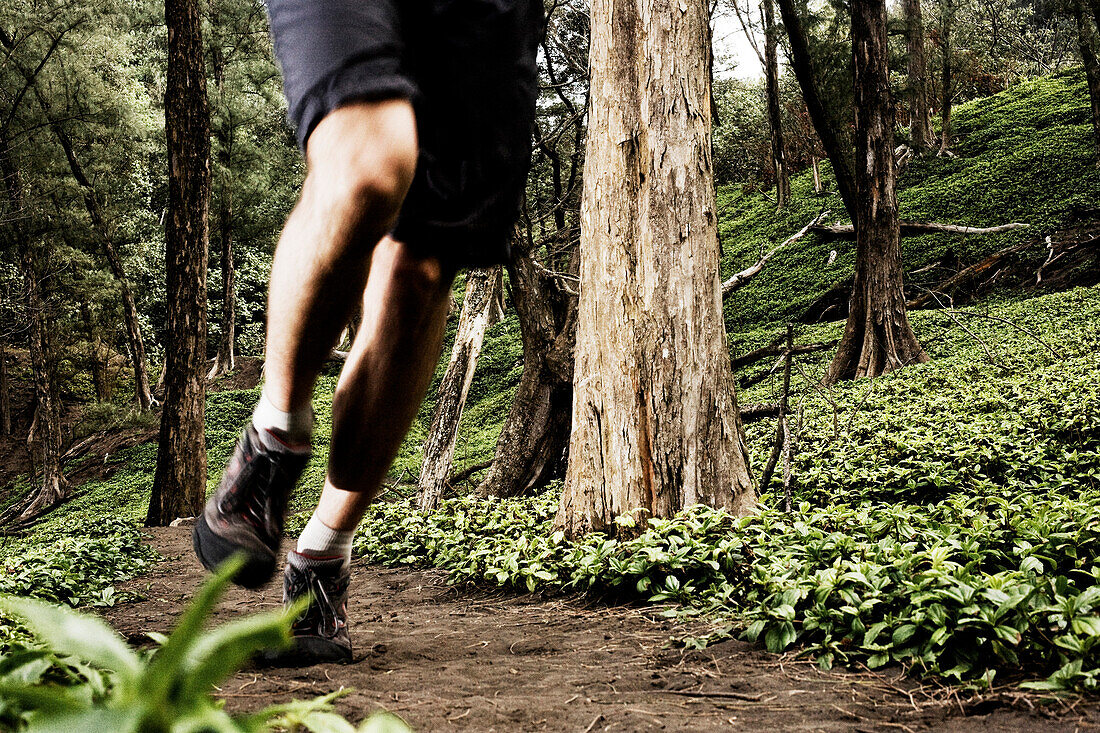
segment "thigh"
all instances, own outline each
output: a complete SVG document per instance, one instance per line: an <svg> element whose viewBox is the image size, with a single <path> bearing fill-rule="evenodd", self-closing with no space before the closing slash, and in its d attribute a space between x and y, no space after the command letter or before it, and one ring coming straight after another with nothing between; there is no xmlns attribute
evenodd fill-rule
<svg viewBox="0 0 1100 733"><path fill-rule="evenodd" d="M544 29L542 0L425 0L406 4L410 14L405 23L406 62L420 92L416 107L420 154L418 168L394 236L461 265L490 264L505 261L530 161L531 132L538 89L537 51Z"/></svg>

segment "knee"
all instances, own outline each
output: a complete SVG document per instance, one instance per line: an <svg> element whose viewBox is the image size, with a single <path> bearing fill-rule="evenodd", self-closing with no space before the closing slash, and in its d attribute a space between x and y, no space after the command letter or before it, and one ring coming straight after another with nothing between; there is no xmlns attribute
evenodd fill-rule
<svg viewBox="0 0 1100 733"><path fill-rule="evenodd" d="M443 295L449 295L456 273L455 268L436 257L425 255L411 251L407 245L398 242L391 276L404 292L416 293L425 298L431 298Z"/></svg>
<svg viewBox="0 0 1100 733"><path fill-rule="evenodd" d="M360 220L383 233L392 225L413 178L417 160L417 142L411 108L402 99L389 102L356 104L336 110L321 122L310 137L307 147L308 172L307 185L322 208L343 210L353 222Z"/></svg>

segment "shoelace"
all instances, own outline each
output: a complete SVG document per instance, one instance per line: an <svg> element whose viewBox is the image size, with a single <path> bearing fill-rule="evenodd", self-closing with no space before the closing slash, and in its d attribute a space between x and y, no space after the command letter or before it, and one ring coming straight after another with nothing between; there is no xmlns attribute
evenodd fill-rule
<svg viewBox="0 0 1100 733"><path fill-rule="evenodd" d="M299 617L298 621L306 621L315 614L319 617L319 623L318 630L322 636L329 638L335 636L339 629L338 620L338 611L322 578L310 568L299 571L305 575L306 581L303 587L292 581L292 597L298 598L304 595L303 590L307 592L312 591L313 601L310 607Z"/></svg>

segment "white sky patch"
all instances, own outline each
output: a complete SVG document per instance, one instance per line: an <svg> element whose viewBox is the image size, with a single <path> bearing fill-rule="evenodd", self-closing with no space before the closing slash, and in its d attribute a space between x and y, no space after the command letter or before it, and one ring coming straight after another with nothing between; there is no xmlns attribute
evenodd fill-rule
<svg viewBox="0 0 1100 733"><path fill-rule="evenodd" d="M713 39L715 58L715 75L719 78L735 78L750 81L762 78L763 72L759 60L745 36L740 23L732 12L716 15L713 21Z"/></svg>

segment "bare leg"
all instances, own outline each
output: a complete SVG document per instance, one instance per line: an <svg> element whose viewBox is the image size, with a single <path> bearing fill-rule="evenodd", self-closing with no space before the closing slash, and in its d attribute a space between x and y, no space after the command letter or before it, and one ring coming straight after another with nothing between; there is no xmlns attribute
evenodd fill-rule
<svg viewBox="0 0 1100 733"><path fill-rule="evenodd" d="M327 481L315 516L333 530L353 530L377 492L424 396L440 354L454 272L442 268L438 260L421 258L411 254L403 244L387 238L376 247L364 296L363 319L339 381L333 403L333 431Z"/></svg>
<svg viewBox="0 0 1100 733"><path fill-rule="evenodd" d="M417 147L413 107L405 100L350 104L327 115L310 135L307 152L309 170L300 201L289 218L279 242L272 267L269 298L264 391L277 409L291 412L307 406L319 371L364 291L371 254L379 240L392 226L415 170Z"/></svg>

